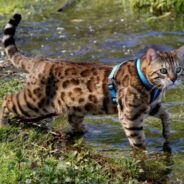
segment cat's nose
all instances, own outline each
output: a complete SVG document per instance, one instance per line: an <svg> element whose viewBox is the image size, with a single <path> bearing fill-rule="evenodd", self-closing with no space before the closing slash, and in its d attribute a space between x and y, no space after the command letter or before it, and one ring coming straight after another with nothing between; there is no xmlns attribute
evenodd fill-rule
<svg viewBox="0 0 184 184"><path fill-rule="evenodd" d="M170 80L174 83L177 79L177 76L173 76Z"/></svg>

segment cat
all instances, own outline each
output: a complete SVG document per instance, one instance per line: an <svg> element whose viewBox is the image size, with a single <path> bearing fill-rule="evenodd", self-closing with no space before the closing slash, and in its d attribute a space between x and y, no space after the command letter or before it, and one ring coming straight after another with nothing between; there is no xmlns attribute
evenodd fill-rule
<svg viewBox="0 0 184 184"><path fill-rule="evenodd" d="M8 116L10 112L23 119L30 119L48 115L49 114L67 114L69 123L74 133L82 133L84 129L83 119L86 114L91 114L95 115L102 114L111 114L118 113L119 119L131 146L139 148L145 149L144 116L146 113L161 120L163 128L163 135L167 140L169 136L169 116L166 110L161 103L161 99L164 92L169 86L173 86L178 81L180 81L183 73L184 47L168 52L159 51L149 47L143 56L134 60L126 61L114 66L92 63L84 63L72 62L56 59L42 59L31 57L24 57L18 50L14 40L15 31L21 19L21 15L15 14L5 27L4 31L3 42L6 54L15 67L23 69L30 74L23 89L12 95L8 95L3 98L2 108L0 112L0 125L3 126L8 123Z"/></svg>

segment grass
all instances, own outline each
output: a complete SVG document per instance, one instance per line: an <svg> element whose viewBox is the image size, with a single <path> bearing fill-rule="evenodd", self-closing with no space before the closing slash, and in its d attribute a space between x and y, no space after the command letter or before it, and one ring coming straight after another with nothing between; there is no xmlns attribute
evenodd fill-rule
<svg viewBox="0 0 184 184"><path fill-rule="evenodd" d="M34 184L41 183L45 184L56 183L74 183L79 184L87 183L91 184L96 183L111 183L115 184L132 182L145 181L149 178L150 181L157 180L167 172L167 168L163 163L163 156L153 162L153 160L142 161L139 153L135 159L115 158L112 159L101 156L83 145L81 138L73 144L68 143L62 136L62 134L56 136L48 132L45 132L37 128L29 128L18 126L20 127L11 127L0 129L0 183L7 184L12 184L27 183Z"/></svg>
<svg viewBox="0 0 184 184"><path fill-rule="evenodd" d="M160 156L160 160L154 159L156 160L145 159L145 154L139 151L134 153L137 156L126 158L125 156L110 158L100 154L86 146L84 144L82 139L76 139L72 141L66 138L65 134L61 131L66 125L66 119L64 116L53 121L52 126L48 126L48 128L33 127L28 124L19 124L12 120L11 125L5 128L0 129L0 183L7 184L19 184L23 183L30 184L47 184L54 183L58 184L69 183L81 184L85 183L92 184L114 183L112 184L129 183L134 183L146 181L155 181L159 179L161 175L166 173L167 169L162 161L164 156ZM7 80L2 83L0 90L0 99L8 92L14 92L21 88L21 84L18 79L14 78L11 80ZM150 174L157 166L157 172ZM50 124L51 119L46 123Z"/></svg>
<svg viewBox="0 0 184 184"><path fill-rule="evenodd" d="M5 16L7 15L9 16L14 14L15 13L22 13L20 14L24 15L24 19L25 21L28 17L31 21L34 16L34 19L39 20L41 16L43 20L44 17L51 17L51 13L53 15L57 13L58 6L60 6L60 5L64 0L61 1L57 3L54 3L50 0L11 0L6 1L4 0L0 0L0 5L1 3L0 10L0 14L1 16Z"/></svg>
<svg viewBox="0 0 184 184"><path fill-rule="evenodd" d="M0 129L0 183L7 184L16 184L23 183L32 184L41 183L45 184L56 183L98 183L121 183L122 181L137 180L139 173L139 162L133 159L124 159L126 158L118 159L119 158L114 159L106 158L96 153L83 145L82 139L76 139L75 142L67 141L62 133L58 133L58 131L61 127L61 121L66 122L66 118L59 118L54 121L52 127L47 130L35 127L33 128L25 124L19 124L17 127L17 122L12 122L12 126ZM21 88L21 84L18 79L14 78L12 80L8 80L1 83L0 94L0 100L8 92L14 92Z"/></svg>
<svg viewBox="0 0 184 184"><path fill-rule="evenodd" d="M138 9L147 9L154 15L159 16L164 14L165 13L183 13L184 11L184 2L181 0L135 0L129 3L131 3L133 7L133 8Z"/></svg>
<svg viewBox="0 0 184 184"><path fill-rule="evenodd" d="M84 0L83 1L79 0L62 0L58 2L54 2L50 0L10 0L6 1L4 0L0 0L0 15L2 16L19 12L20 13L24 15L24 20L27 18L31 19L32 16L34 16L34 20L43 17L47 18L52 17L57 15L57 10L62 7L65 6L68 8L64 8L64 11L67 11L71 9L71 14L74 13L73 6L77 11L78 9L82 10L86 10L84 11L91 9L95 12L100 9L108 9L113 6L117 4L122 8L122 11L126 10L128 7L129 11L130 11L145 10L151 14L153 14L152 19L157 18L161 18L169 17L171 14L176 13L183 13L184 11L184 2L181 0L144 0L138 1L140 0L127 1L123 0L119 1L115 1L105 0L107 1L99 0L95 0L89 3L88 1ZM73 2L75 3L70 3ZM68 4L70 5L65 5Z"/></svg>
<svg viewBox="0 0 184 184"><path fill-rule="evenodd" d="M2 103L2 99L5 94L14 93L22 87L22 86L19 80L15 78L11 80L7 82L8 81L1 81L0 88L1 89L0 92L0 104Z"/></svg>
<svg viewBox="0 0 184 184"><path fill-rule="evenodd" d="M55 183L118 183L129 180L129 175L132 178L137 177L138 167L138 163L133 160L124 160L123 164L115 164L113 160L108 159L94 153L82 145L81 140L74 144L64 145L65 140L62 139L62 136L57 136L47 133L35 128L9 127L0 130L0 179L0 183L8 184L10 183L14 184L19 183L29 183L33 184L40 183L46 184Z"/></svg>

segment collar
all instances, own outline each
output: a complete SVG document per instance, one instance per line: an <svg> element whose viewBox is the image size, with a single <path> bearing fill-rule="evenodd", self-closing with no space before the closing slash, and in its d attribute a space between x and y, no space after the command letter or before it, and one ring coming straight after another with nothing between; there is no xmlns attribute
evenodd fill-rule
<svg viewBox="0 0 184 184"><path fill-rule="evenodd" d="M154 88L154 86L148 82L148 81L141 70L141 61L139 57L137 60L136 58L136 62L135 64L137 73L139 78L141 82L145 87L146 89L151 91L151 96L150 103L152 103L159 95L161 91L160 89L156 88Z"/></svg>
<svg viewBox="0 0 184 184"><path fill-rule="evenodd" d="M141 70L141 61L139 57L136 61L136 67L137 73L139 77L140 80L145 87L149 90L153 89L155 87L151 84L150 84L146 78Z"/></svg>

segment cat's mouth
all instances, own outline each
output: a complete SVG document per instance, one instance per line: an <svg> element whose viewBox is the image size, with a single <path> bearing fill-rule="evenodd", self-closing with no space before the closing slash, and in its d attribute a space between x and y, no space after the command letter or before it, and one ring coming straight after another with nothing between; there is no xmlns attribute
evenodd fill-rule
<svg viewBox="0 0 184 184"><path fill-rule="evenodd" d="M181 80L176 80L173 84L173 81L168 81L164 80L163 82L163 80L161 81L155 80L154 83L154 87L156 88L163 89L167 89L165 90L175 88L179 85L181 84Z"/></svg>
<svg viewBox="0 0 184 184"><path fill-rule="evenodd" d="M171 89L175 88L181 84L181 81L177 80L178 81L173 82L175 83L171 82L168 84L166 89Z"/></svg>
<svg viewBox="0 0 184 184"><path fill-rule="evenodd" d="M178 80L174 82L170 81L164 81L162 84L162 88L167 90L168 89L172 89L177 87L181 82L182 81L178 81Z"/></svg>

